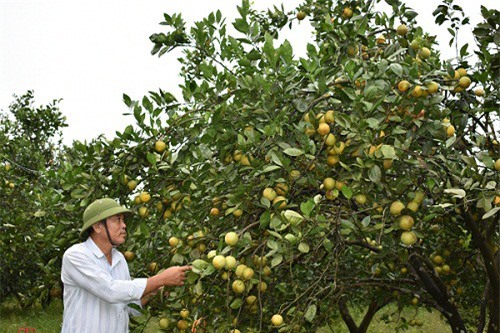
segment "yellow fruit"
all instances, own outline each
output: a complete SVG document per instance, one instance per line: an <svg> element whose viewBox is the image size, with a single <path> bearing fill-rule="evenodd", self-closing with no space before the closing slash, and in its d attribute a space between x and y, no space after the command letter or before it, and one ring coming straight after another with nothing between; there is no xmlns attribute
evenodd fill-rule
<svg viewBox="0 0 500 333"><path fill-rule="evenodd" d="M477 88L474 90L474 94L479 97L483 97L485 94L485 92L483 88Z"/></svg>
<svg viewBox="0 0 500 333"><path fill-rule="evenodd" d="M433 94L437 92L439 88L439 86L437 82L431 81L426 84L427 90L427 91L429 94Z"/></svg>
<svg viewBox="0 0 500 333"><path fill-rule="evenodd" d="M158 268L158 264L156 262L152 262L149 266L149 271L154 274L156 273Z"/></svg>
<svg viewBox="0 0 500 333"><path fill-rule="evenodd" d="M172 215L172 211L169 209L165 210L165 211L163 215L163 218L166 219L170 218Z"/></svg>
<svg viewBox="0 0 500 333"><path fill-rule="evenodd" d="M332 155L327 157L327 165L332 166L336 165L340 160L339 156L337 155Z"/></svg>
<svg viewBox="0 0 500 333"><path fill-rule="evenodd" d="M188 322L184 319L182 319L178 321L177 325L178 329L182 331L187 329L189 326Z"/></svg>
<svg viewBox="0 0 500 333"><path fill-rule="evenodd" d="M238 244L239 237L237 233L235 232L228 232L225 236L225 243L230 246L236 246L237 242Z"/></svg>
<svg viewBox="0 0 500 333"><path fill-rule="evenodd" d="M136 188L137 184L137 181L133 180L131 180L126 183L128 184L126 184L129 190L132 191Z"/></svg>
<svg viewBox="0 0 500 333"><path fill-rule="evenodd" d="M345 148L345 143L341 141L339 142L337 142L333 147L332 152L333 150L333 155L341 155Z"/></svg>
<svg viewBox="0 0 500 333"><path fill-rule="evenodd" d="M164 152L167 147L166 143L164 141L160 140L159 140L155 142L154 148L156 152L160 153L160 154Z"/></svg>
<svg viewBox="0 0 500 333"><path fill-rule="evenodd" d="M160 329L165 330L169 327L169 320L166 318L161 318L159 321L159 325Z"/></svg>
<svg viewBox="0 0 500 333"><path fill-rule="evenodd" d="M246 298L246 302L248 305L252 305L256 303L257 301L257 297L254 295L250 295Z"/></svg>
<svg viewBox="0 0 500 333"><path fill-rule="evenodd" d="M450 137L454 135L455 133L455 129L453 125L449 125L446 129L446 133L448 137Z"/></svg>
<svg viewBox="0 0 500 333"><path fill-rule="evenodd" d="M254 270L252 268L248 267L243 270L241 277L244 280L250 280L254 275Z"/></svg>
<svg viewBox="0 0 500 333"><path fill-rule="evenodd" d="M262 293L266 292L267 288L267 283L264 281L260 281L257 285L258 290Z"/></svg>
<svg viewBox="0 0 500 333"><path fill-rule="evenodd" d="M250 166L251 164L251 160L252 162L253 158L254 157L245 155L243 156L242 157L240 161L241 164L245 166Z"/></svg>
<svg viewBox="0 0 500 333"><path fill-rule="evenodd" d="M240 294L244 292L245 288L245 284L242 280L236 279L232 284L232 289L235 293Z"/></svg>
<svg viewBox="0 0 500 333"><path fill-rule="evenodd" d="M183 318L187 318L188 317L190 313L188 309L182 309L180 312L180 316Z"/></svg>
<svg viewBox="0 0 500 333"><path fill-rule="evenodd" d="M290 171L290 178L291 180L295 180L299 179L301 175L299 170L293 169L295 170Z"/></svg>
<svg viewBox="0 0 500 333"><path fill-rule="evenodd" d="M271 323L275 326L281 326L283 323L283 317L281 315L277 314L274 314L271 319Z"/></svg>
<svg viewBox="0 0 500 333"><path fill-rule="evenodd" d="M410 216L408 215L404 215L403 217L402 215L399 221L399 227L404 230L409 230L413 227L414 223L414 219Z"/></svg>
<svg viewBox="0 0 500 333"><path fill-rule="evenodd" d="M239 162L241 159L243 155L241 151L240 150L236 150L233 155L233 157L234 161Z"/></svg>
<svg viewBox="0 0 500 333"><path fill-rule="evenodd" d="M215 217L219 215L219 213L220 213L218 208L214 207L212 209L211 207L210 214L211 216Z"/></svg>
<svg viewBox="0 0 500 333"><path fill-rule="evenodd" d="M405 92L410 88L411 84L406 80L403 80L398 83L398 90L401 92Z"/></svg>
<svg viewBox="0 0 500 333"><path fill-rule="evenodd" d="M125 251L124 254L124 256L127 262L128 262L132 261L135 257L135 253L131 251Z"/></svg>
<svg viewBox="0 0 500 333"><path fill-rule="evenodd" d="M286 207L287 202L285 197L281 196L276 196L272 203L274 207L275 206L279 203L279 206L275 207L278 209L282 209Z"/></svg>
<svg viewBox="0 0 500 333"><path fill-rule="evenodd" d="M226 259L226 263L223 268L229 271L236 267L236 258L232 256L227 256Z"/></svg>
<svg viewBox="0 0 500 333"><path fill-rule="evenodd" d="M176 237L170 237L168 242L171 247L176 247L179 243L179 239Z"/></svg>
<svg viewBox="0 0 500 333"><path fill-rule="evenodd" d="M458 68L455 72L456 72L456 75L460 76L458 77L463 77L467 75L467 71L463 68Z"/></svg>
<svg viewBox="0 0 500 333"><path fill-rule="evenodd" d="M355 200L358 204L363 205L366 203L367 199L365 195L363 194L359 194L355 196Z"/></svg>
<svg viewBox="0 0 500 333"><path fill-rule="evenodd" d="M395 216L399 216L401 213L401 212L405 207L403 203L399 201L395 201L391 204L390 209L390 211L391 215Z"/></svg>
<svg viewBox="0 0 500 333"><path fill-rule="evenodd" d="M408 31L409 30L407 26L403 24L402 24L397 27L397 34L401 36L403 36L407 35Z"/></svg>
<svg viewBox="0 0 500 333"><path fill-rule="evenodd" d="M207 255L207 259L209 259L209 260L214 258L217 254L216 250L211 250Z"/></svg>
<svg viewBox="0 0 500 333"><path fill-rule="evenodd" d="M241 209L235 209L233 212L233 216L238 217L240 217L242 214L243 213Z"/></svg>
<svg viewBox="0 0 500 333"><path fill-rule="evenodd" d="M263 193L262 196L271 202L275 199L277 195L276 191L272 188L268 188L270 187L263 189Z"/></svg>
<svg viewBox="0 0 500 333"><path fill-rule="evenodd" d="M412 201L408 203L407 206L408 209L414 212L418 212L417 211L419 207L419 205L416 201Z"/></svg>
<svg viewBox="0 0 500 333"><path fill-rule="evenodd" d="M325 144L330 147L334 146L336 140L335 136L331 133L330 133L326 136L325 140Z"/></svg>
<svg viewBox="0 0 500 333"><path fill-rule="evenodd" d="M137 195L134 199L134 203L137 205L141 203L141 197Z"/></svg>
<svg viewBox="0 0 500 333"><path fill-rule="evenodd" d="M499 206L500 204L500 196L496 195L494 199L494 200L493 204L497 206Z"/></svg>
<svg viewBox="0 0 500 333"><path fill-rule="evenodd" d="M353 10L349 7L345 7L347 8L344 8L341 16L345 19L350 19L353 15Z"/></svg>
<svg viewBox="0 0 500 333"><path fill-rule="evenodd" d="M376 43L379 44L385 44L386 40L384 36L382 35L378 36L376 39Z"/></svg>
<svg viewBox="0 0 500 333"><path fill-rule="evenodd" d="M5 171L9 171L11 168L11 164L10 163L6 163L4 167L5 169Z"/></svg>
<svg viewBox="0 0 500 333"><path fill-rule="evenodd" d="M423 47L420 51L419 54L420 58L424 59L428 59L430 57L431 53L431 52L427 47Z"/></svg>
<svg viewBox="0 0 500 333"><path fill-rule="evenodd" d="M443 273L447 274L451 272L451 269L449 265L446 264L442 266L442 269Z"/></svg>
<svg viewBox="0 0 500 333"><path fill-rule="evenodd" d="M279 183L275 186L275 190L278 195L285 196L288 191L288 186L284 183Z"/></svg>
<svg viewBox="0 0 500 333"><path fill-rule="evenodd" d="M296 16L299 21L303 20L306 17L306 13L302 11L299 11Z"/></svg>
<svg viewBox="0 0 500 333"><path fill-rule="evenodd" d="M330 133L330 128L329 124L324 123L320 123L316 132L322 136L326 135L326 134Z"/></svg>
<svg viewBox="0 0 500 333"><path fill-rule="evenodd" d="M235 275L240 278L242 277L243 272L247 267L246 265L242 264L241 264L237 266L235 271Z"/></svg>
<svg viewBox="0 0 500 333"><path fill-rule="evenodd" d="M325 190L331 190L335 188L335 183L336 183L334 179L329 177L328 177L324 179L323 183Z"/></svg>
<svg viewBox="0 0 500 333"><path fill-rule="evenodd" d="M265 276L270 276L272 273L271 268L269 266L265 266L262 270L262 272L264 275Z"/></svg>
<svg viewBox="0 0 500 333"><path fill-rule="evenodd" d="M467 76L462 76L459 80L458 84L460 88L465 89L466 89L470 86L471 82L471 79Z"/></svg>
<svg viewBox="0 0 500 333"><path fill-rule="evenodd" d="M419 204L421 203L424 198L425 194L424 192L419 190L415 192L415 196L413 200L415 202Z"/></svg>
<svg viewBox="0 0 500 333"><path fill-rule="evenodd" d="M413 297L415 298L412 298L411 303L413 305L417 305L419 303L419 299L417 297Z"/></svg>
<svg viewBox="0 0 500 333"><path fill-rule="evenodd" d="M217 255L212 259L212 263L214 267L218 270L220 270L224 268L226 264L226 260L224 256L222 255Z"/></svg>
<svg viewBox="0 0 500 333"><path fill-rule="evenodd" d="M420 44L417 40L413 40L410 45L411 48L415 51L416 51L420 48Z"/></svg>
<svg viewBox="0 0 500 333"><path fill-rule="evenodd" d="M416 98L421 97L423 93L422 89L420 85L416 85L412 91L411 95Z"/></svg>
<svg viewBox="0 0 500 333"><path fill-rule="evenodd" d="M141 206L138 211L141 218L142 217L146 217L148 214L148 208L144 206Z"/></svg>
<svg viewBox="0 0 500 333"><path fill-rule="evenodd" d="M334 115L334 111L333 110L329 110L325 113L324 118L324 119L327 124L331 124L334 123L335 119Z"/></svg>
<svg viewBox="0 0 500 333"><path fill-rule="evenodd" d="M383 168L386 170L390 169L392 167L393 161L392 159L384 159L383 164Z"/></svg>
<svg viewBox="0 0 500 333"><path fill-rule="evenodd" d="M404 267L403 268L402 267L400 271L401 273L402 274L406 274L408 270L406 269L408 268Z"/></svg>
<svg viewBox="0 0 500 333"><path fill-rule="evenodd" d="M406 245L412 245L416 243L417 239L417 238L414 232L412 231L406 231L401 234L401 242Z"/></svg>
<svg viewBox="0 0 500 333"><path fill-rule="evenodd" d="M444 263L444 258L439 255L435 255L437 256L434 256L433 261L436 265L440 265Z"/></svg>
<svg viewBox="0 0 500 333"><path fill-rule="evenodd" d="M139 196L141 200L142 203L146 203L150 201L151 197L151 195L147 192L141 192Z"/></svg>

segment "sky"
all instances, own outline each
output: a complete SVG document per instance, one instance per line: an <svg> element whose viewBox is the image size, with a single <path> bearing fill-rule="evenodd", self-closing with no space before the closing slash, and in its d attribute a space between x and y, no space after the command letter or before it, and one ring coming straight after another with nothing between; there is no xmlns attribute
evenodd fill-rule
<svg viewBox="0 0 500 333"><path fill-rule="evenodd" d="M180 68L177 59L182 53L176 52L159 57L150 54L153 45L149 40L150 34L162 32L163 13L181 13L188 26L219 8L229 25L237 15L236 5L242 4L240 0L194 0L184 1L162 0L84 0L0 0L0 109L5 111L13 100L13 94L21 95L28 90L35 90L35 105L47 104L56 99L61 99L60 109L67 119L68 127L63 130L63 143L70 145L74 140L89 141L101 134L113 139L115 133L134 123L133 117L122 115L129 111L121 99L124 93L138 101L150 91L164 90L172 93L180 100L179 77ZM448 47L449 34L443 28L434 24L432 12L440 2L427 0L418 2L406 0L420 15L416 18L426 31L435 32L440 29L438 42L443 55L446 59L454 57L454 50ZM473 43L471 30L480 20L480 5L499 10L498 0L455 0L457 4L463 7L472 24L459 34L461 43ZM297 56L304 56L305 45L311 38L309 25L303 20L293 31L286 31L284 35L291 43ZM252 0L256 9L265 9L283 3L286 11L296 8L302 1L298 0Z"/></svg>

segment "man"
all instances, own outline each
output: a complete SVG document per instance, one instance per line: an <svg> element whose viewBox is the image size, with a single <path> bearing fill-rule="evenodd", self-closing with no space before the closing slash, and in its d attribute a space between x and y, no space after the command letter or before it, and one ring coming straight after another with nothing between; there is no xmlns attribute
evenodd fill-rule
<svg viewBox="0 0 500 333"><path fill-rule="evenodd" d="M114 199L104 198L95 201L86 208L83 217L83 225L80 236L89 236L83 243L75 244L66 251L63 257L61 277L64 287L64 294L63 299L64 305L62 333L125 333L129 331L129 315L133 310L127 305L133 303L144 305L147 297L163 286L180 286L184 284L186 270L190 270L191 266L171 267L156 275L148 278L131 279L125 258L115 247L126 242L126 232L125 215L132 213L128 209L118 204Z"/></svg>

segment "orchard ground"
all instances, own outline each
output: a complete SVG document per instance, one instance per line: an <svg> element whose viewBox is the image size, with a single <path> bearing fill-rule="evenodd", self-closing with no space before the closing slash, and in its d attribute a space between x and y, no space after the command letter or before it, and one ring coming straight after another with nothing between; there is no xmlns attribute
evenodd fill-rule
<svg viewBox="0 0 500 333"><path fill-rule="evenodd" d="M38 308L24 310L19 307L15 301L5 302L0 305L0 333L9 333L14 332L21 327L33 327L39 332L59 332L62 321L62 300L54 299L49 306L44 309ZM422 326L409 327L401 331L406 333L433 332L447 333L451 331L446 323L442 319L439 313L412 309L407 309L401 314L407 318L411 318L418 313L418 319L424 322ZM393 322L398 320L397 308L392 307L388 307L385 311L381 311L374 320L370 328L370 333L384 333L390 331L395 331L397 325L384 322L382 318L389 315ZM316 333L347 333L348 329L340 318L336 318L329 327L317 329ZM158 328L159 317L150 319L143 333L152 333L165 332ZM139 322L147 319L146 317L138 317ZM358 312L356 317L362 317Z"/></svg>

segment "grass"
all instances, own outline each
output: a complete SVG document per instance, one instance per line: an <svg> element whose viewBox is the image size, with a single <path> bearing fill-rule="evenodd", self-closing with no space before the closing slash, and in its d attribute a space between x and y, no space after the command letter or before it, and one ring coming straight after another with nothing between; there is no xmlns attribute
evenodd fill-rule
<svg viewBox="0 0 500 333"><path fill-rule="evenodd" d="M410 308L404 310L400 318L396 310L396 306L389 306L378 313L372 322L368 331L370 333L381 333L394 332L417 333L421 332L432 333L448 333L452 331L443 320L438 312L428 312L423 309L418 310ZM51 333L60 332L62 320L62 302L59 300L54 300L47 308L43 309L39 307L27 310L23 310L14 302L5 302L0 305L0 333L16 333L20 327L31 327L36 329L36 333ZM330 325L318 330L316 333L349 333L346 326L340 318ZM158 319L152 317L144 333L154 333L163 332L158 329ZM409 321L412 319L418 319L423 322L423 326L408 326L398 329L405 321ZM384 316L390 320L387 325L382 318ZM356 313L352 314L356 317L361 317L360 313Z"/></svg>
<svg viewBox="0 0 500 333"><path fill-rule="evenodd" d="M0 333L17 333L19 328L30 327L36 329L36 333L49 333L60 332L62 320L62 301L54 301L46 308L37 307L27 310L22 310L16 302L5 302L0 305Z"/></svg>

